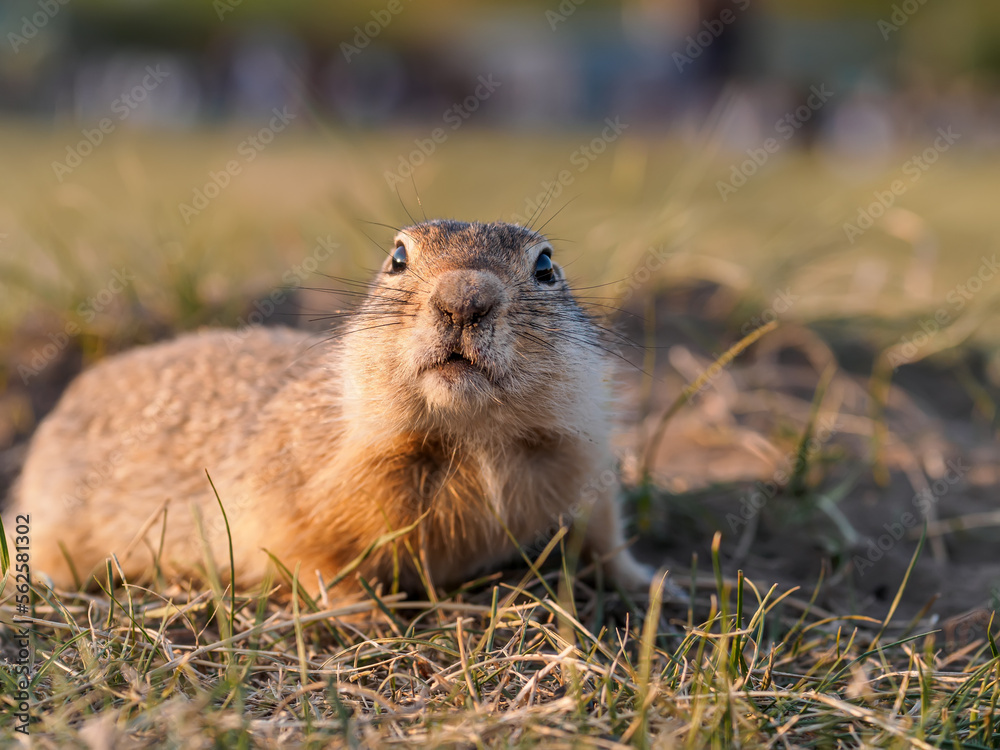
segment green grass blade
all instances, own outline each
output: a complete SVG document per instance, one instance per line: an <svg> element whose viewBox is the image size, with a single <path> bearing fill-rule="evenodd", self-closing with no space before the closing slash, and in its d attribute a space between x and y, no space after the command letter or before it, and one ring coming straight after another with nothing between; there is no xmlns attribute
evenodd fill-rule
<svg viewBox="0 0 1000 750"><path fill-rule="evenodd" d="M227 536L228 548L230 563L230 601L229 624L229 634L235 633L236 593L235 595L236 573L232 536L231 529L225 509L215 485L207 469L206 468L205 472L223 517Z"/></svg>
<svg viewBox="0 0 1000 750"><path fill-rule="evenodd" d="M871 645L872 649L876 646L888 627L901 601L905 590L918 559L922 551L927 535L927 524L925 522L922 534L900 585L881 628L873 640Z"/></svg>
<svg viewBox="0 0 1000 750"><path fill-rule="evenodd" d="M0 575L6 575L6 574L10 567L10 560L8 547L7 543L6 534L3 523L2 516L0 516Z"/></svg>

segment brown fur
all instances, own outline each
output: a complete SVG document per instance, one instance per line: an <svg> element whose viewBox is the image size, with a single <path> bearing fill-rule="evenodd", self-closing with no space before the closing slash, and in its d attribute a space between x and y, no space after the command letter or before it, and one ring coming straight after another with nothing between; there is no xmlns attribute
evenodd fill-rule
<svg viewBox="0 0 1000 750"><path fill-rule="evenodd" d="M148 579L164 523L166 534L161 562L167 575L197 576L203 555L191 508L197 508L216 561L229 559L225 527L204 470L210 471L230 520L238 581L246 585L262 579L269 565L268 549L315 591L317 569L327 582L383 535L416 524L415 531L375 550L359 568L364 577L388 583L397 569L404 589L420 589L414 557L426 561L433 584L452 585L516 555L507 531L523 545L534 545L563 518L591 521L585 534L588 548L607 559L611 574L628 587L645 587L651 576L625 550L615 501L617 490L609 444L610 374L595 329L574 301L558 266L552 285L535 280L535 263L545 239L518 226L436 222L409 227L396 238L408 253L406 269L395 273L388 259L356 314L331 343L288 329L202 332L105 360L79 377L37 431L9 515L31 513L33 566L64 588L73 579L57 543L63 542L80 574L89 574L114 552L130 580ZM354 591L351 577L338 590Z"/></svg>

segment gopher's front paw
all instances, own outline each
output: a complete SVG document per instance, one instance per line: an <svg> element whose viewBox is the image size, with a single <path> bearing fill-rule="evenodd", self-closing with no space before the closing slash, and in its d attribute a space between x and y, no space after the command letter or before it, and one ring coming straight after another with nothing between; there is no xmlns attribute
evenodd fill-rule
<svg viewBox="0 0 1000 750"><path fill-rule="evenodd" d="M686 592L675 584L668 577L663 577L652 567L639 562L628 552L622 551L607 565L610 576L614 582L626 590L635 592L648 593L654 581L659 585L662 579L663 600L684 603L688 602L689 598Z"/></svg>
<svg viewBox="0 0 1000 750"><path fill-rule="evenodd" d="M630 553L624 551L619 553L610 561L606 565L609 576L617 584L628 591L647 591L655 576L655 571L652 567L638 562Z"/></svg>

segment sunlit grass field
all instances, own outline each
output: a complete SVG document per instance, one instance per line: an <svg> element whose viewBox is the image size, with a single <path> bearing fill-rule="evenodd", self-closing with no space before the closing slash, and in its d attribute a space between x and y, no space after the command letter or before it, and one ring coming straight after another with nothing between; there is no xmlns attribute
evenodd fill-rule
<svg viewBox="0 0 1000 750"><path fill-rule="evenodd" d="M997 747L1000 743L998 654L987 620L958 640L920 605L931 592L913 591L909 577L932 548L939 565L943 534L895 552L902 561L881 611L818 604L827 579L850 578L848 541L869 511L858 502L856 515L828 507L889 491L886 477L901 474L895 424L882 421L893 355L933 373L972 366L960 389L973 407L949 417L981 441L995 443L996 395L1000 389L1000 276L985 278L1000 247L996 191L1000 155L957 146L945 152L853 243L845 231L929 144L918 141L854 170L821 152L781 151L723 201L718 187L747 156L700 135L667 139L631 128L592 159L580 152L601 130L539 135L459 130L401 182L385 179L427 134L421 130L366 135L313 126L280 134L249 163L238 149L253 127L204 133L114 132L60 182L53 168L80 133L6 124L0 131L0 450L15 455L72 372L116 351L204 325L241 326L273 291L300 286L301 308L282 322L299 326L339 308L337 297L306 290L337 285L328 276L365 280L381 262L394 230L422 215L484 221L538 215L582 297L647 347L626 347L625 388L634 394L624 465L632 510L647 542L666 538L675 581L690 592L690 604L627 596L559 554L569 538L561 534L529 565L415 602L374 592L352 620L337 602L225 588L225 561L205 561L212 585L118 586L113 592L52 592L38 585L32 612L31 734L40 747L462 746L711 747ZM797 504L790 535L817 534L835 568L820 575L786 564L778 587L761 565L744 580L728 543L753 537L687 510L707 487L716 502L736 504L740 487L715 481L710 458L686 468L697 476L678 491L664 470L646 478L638 469L651 428L707 365L772 317L785 341L822 341L832 352L864 351L850 376L837 368L806 373L794 400L765 401L736 377L733 387L773 419L753 429L783 451L802 451L822 415L845 414L844 441L809 457L783 501ZM0 739L17 739L18 690L13 666L0 668ZM0 597L4 659L15 662L13 584L9 578ZM664 435L711 414L707 395L680 409ZM692 519L699 534L681 544L670 531ZM681 335L694 365L668 351ZM214 180L235 159L239 173ZM760 392L786 386L765 380Z"/></svg>
<svg viewBox="0 0 1000 750"><path fill-rule="evenodd" d="M767 295L778 285L792 285L801 298L791 315L802 320L846 314L895 318L921 313L943 301L952 287L976 271L980 256L994 251L999 220L993 211L998 155L954 148L914 181L885 218L850 244L842 227L902 175L903 164L929 144L905 145L878 165L849 173L833 157L792 151L778 153L740 188L721 199L718 187L747 156L693 135L688 142L626 132L601 153L581 158L579 151L602 131L532 137L459 131L415 170L412 181L386 180L423 132L368 136L324 130L280 134L249 164L237 149L253 128L227 130L195 138L186 133L114 133L60 183L52 166L80 136L72 130L41 134L9 126L0 133L5 178L0 185L5 290L2 319L6 326L41 301L60 309L69 294L99 289L116 263L127 263L138 273L136 296L175 321L194 310L171 308L170 294L183 295L182 276L197 277L205 306L279 283L282 272L307 253L315 237L331 235L343 248L327 270L365 277L381 256L362 231L385 243L385 231L363 225L364 220L402 226L410 214L485 220L529 216L561 170L572 182L555 190L542 221L560 210L547 229L566 242L560 253L578 279L593 283L623 279L640 267L649 248L664 248L672 258L658 278L695 270ZM242 169L198 215L184 217L180 209L230 161L238 161ZM989 287L969 307L982 307L998 294Z"/></svg>

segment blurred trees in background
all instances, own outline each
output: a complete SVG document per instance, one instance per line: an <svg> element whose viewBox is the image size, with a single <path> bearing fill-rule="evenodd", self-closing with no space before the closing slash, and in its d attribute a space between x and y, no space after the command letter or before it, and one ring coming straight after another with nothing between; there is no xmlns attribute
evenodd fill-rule
<svg viewBox="0 0 1000 750"><path fill-rule="evenodd" d="M0 111L37 116L59 123L99 118L151 63L170 69L170 78L131 121L178 128L236 117L253 117L284 105L348 127L440 119L442 111L469 96L479 75L493 74L504 86L503 103L484 102L480 122L530 128L598 121L612 112L649 127L667 129L709 119L722 93L728 96L736 121L765 123L793 107L811 86L825 84L837 91L836 104L808 128L815 132L846 106L854 119L887 118L903 131L935 119L935 107L957 108L961 121L992 123L998 112L993 96L1000 78L1000 4L976 0L811 0L565 0L462 3L455 0L344 0L326 3L295 0L3 0L0 15Z"/></svg>

